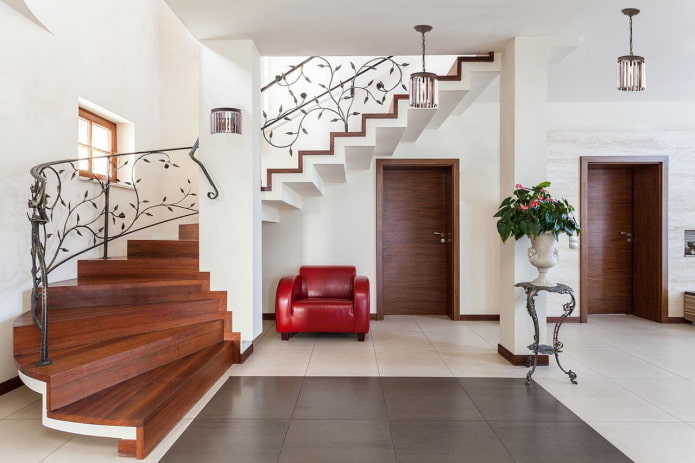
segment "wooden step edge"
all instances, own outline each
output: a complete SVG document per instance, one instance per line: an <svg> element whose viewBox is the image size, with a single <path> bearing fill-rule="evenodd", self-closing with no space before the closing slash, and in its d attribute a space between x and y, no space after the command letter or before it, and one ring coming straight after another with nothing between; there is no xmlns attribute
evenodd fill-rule
<svg viewBox="0 0 695 463"><path fill-rule="evenodd" d="M170 307L195 306L210 304L214 303L219 311L221 299L226 299L226 296L213 293L202 294L190 299L178 300L132 304L122 304L68 307L63 307L50 313L49 324L49 332L51 323L98 317L106 315L125 314L133 312L150 311L156 311L162 308ZM35 326L31 311L27 311L18 316L13 323L13 327L31 326Z"/></svg>
<svg viewBox="0 0 695 463"><path fill-rule="evenodd" d="M220 342L223 338L223 322L215 325L208 323L202 324L208 329L197 332L184 331L170 337L111 355L92 363L89 368L81 368L69 370L51 378L48 384L46 406L48 410L53 410L75 402L94 393L122 382ZM59 385L53 384L57 381Z"/></svg>
<svg viewBox="0 0 695 463"><path fill-rule="evenodd" d="M48 287L49 291L54 288L57 290L77 290L81 289L88 290L108 289L114 286L113 280L109 278L99 279L92 279L86 284L75 279L63 280L49 283ZM197 279L183 280L157 280L147 279L147 280L118 283L123 289L157 287L166 286L182 286L197 285L201 284L201 280Z"/></svg>
<svg viewBox="0 0 695 463"><path fill-rule="evenodd" d="M218 356L221 351L227 348L229 343L221 341L186 356L95 393L78 401L47 413L48 418L64 421L94 425L135 427L144 425L148 417L164 406L166 402L173 399L179 391L201 366Z"/></svg>
<svg viewBox="0 0 695 463"><path fill-rule="evenodd" d="M304 156L322 155L334 155L335 144L336 138L353 137L362 137L366 136L367 128L367 121L373 119L391 119L398 118L399 114L399 106L398 101L408 99L410 95L404 94L393 94L389 111L382 113L366 113L361 115L361 130L356 132L330 132L329 137L329 149L325 150L299 150L297 156L298 164L296 168L271 168L266 170L266 186L261 187L261 191L272 191L272 176L275 174L290 173L303 173L303 160Z"/></svg>
<svg viewBox="0 0 695 463"><path fill-rule="evenodd" d="M190 240L128 240L127 245L127 258L199 258L199 247L198 242Z"/></svg>
<svg viewBox="0 0 695 463"><path fill-rule="evenodd" d="M118 443L118 455L127 456L143 459L160 443L184 416L225 373L234 364L234 360L237 356L238 347L233 343L225 343L224 349L194 374L183 386L176 396L176 400L170 400L146 418L144 424L137 427L135 442L124 439L120 439Z"/></svg>
<svg viewBox="0 0 695 463"><path fill-rule="evenodd" d="M206 300L188 301L187 307L174 307L170 304L158 304L160 309L143 312L132 306L134 310L98 313L80 318L64 318L58 321L54 316L49 326L49 359L61 354L63 349L89 346L93 348L101 341L114 340L179 327L183 327L216 320L224 321L223 330L231 331L231 313L220 309L218 299L204 299ZM13 328L13 344L15 357L21 364L24 356L37 355L39 351L40 333L33 323ZM155 319L158 313L164 314L162 319ZM73 328L79 321L81 329ZM107 323L109 328L102 328L103 323ZM30 363L35 357L27 357Z"/></svg>
<svg viewBox="0 0 695 463"><path fill-rule="evenodd" d="M179 240L190 240L199 241L199 224L179 224L178 233Z"/></svg>
<svg viewBox="0 0 695 463"><path fill-rule="evenodd" d="M366 135L366 124L368 119L389 119L398 117L398 101L410 98L408 94L394 94L392 98L391 106L389 111L382 113L367 113L361 115L361 132L330 132L330 146L329 150L311 151L298 150L298 168L293 168L275 169L271 168L266 170L266 186L261 187L261 191L272 191L272 175L284 173L303 173L303 156L308 155L323 154L332 155L334 150L334 142L336 137L358 137ZM460 81L462 78L461 64L465 62L494 62L494 52L472 56L458 56L448 73L449 74L437 76L437 80L442 81Z"/></svg>
<svg viewBox="0 0 695 463"><path fill-rule="evenodd" d="M76 369L83 370L88 364L101 362L108 358L118 357L131 351L145 349L154 345L165 344L184 336L201 331L206 332L209 328L205 325L220 319L217 315L212 321L148 332L122 338L111 339L96 343L91 343L54 350L50 356L53 363L46 366L35 366L39 358L39 354L16 356L15 361L23 374L47 383L54 387L61 384L61 379L71 380L69 372Z"/></svg>

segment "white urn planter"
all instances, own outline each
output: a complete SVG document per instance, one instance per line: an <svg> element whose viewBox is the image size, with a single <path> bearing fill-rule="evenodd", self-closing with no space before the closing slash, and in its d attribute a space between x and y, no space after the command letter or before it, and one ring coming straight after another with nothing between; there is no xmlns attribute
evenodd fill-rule
<svg viewBox="0 0 695 463"><path fill-rule="evenodd" d="M551 232L545 232L535 238L531 238L531 242L532 246L528 249L528 255L530 263L536 267L538 271L538 277L530 283L536 286L555 287L557 283L548 277L548 270L557 264L559 254L556 246L557 240Z"/></svg>

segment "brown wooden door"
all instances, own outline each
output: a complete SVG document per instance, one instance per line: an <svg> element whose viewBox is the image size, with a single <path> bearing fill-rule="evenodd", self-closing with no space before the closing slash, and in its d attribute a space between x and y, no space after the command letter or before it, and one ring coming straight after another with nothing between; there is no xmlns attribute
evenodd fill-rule
<svg viewBox="0 0 695 463"><path fill-rule="evenodd" d="M663 219L661 213L662 209L661 184L661 165L651 165L633 166L633 241L632 245L633 253L633 315L655 321L662 321L662 310L661 303L662 295L661 274L660 270L662 259L663 245L661 224Z"/></svg>
<svg viewBox="0 0 695 463"><path fill-rule="evenodd" d="M450 249L453 231L450 219L451 176L450 169L439 167L403 167L393 166L383 170L382 211L382 300L384 314L448 314L451 303L451 268ZM434 233L445 233L444 237Z"/></svg>
<svg viewBox="0 0 695 463"><path fill-rule="evenodd" d="M627 314L633 312L633 245L623 233L633 233L633 176L631 167L600 166L588 166L588 222L584 227L586 231L588 244L588 266L587 271L588 295L587 306L589 314Z"/></svg>

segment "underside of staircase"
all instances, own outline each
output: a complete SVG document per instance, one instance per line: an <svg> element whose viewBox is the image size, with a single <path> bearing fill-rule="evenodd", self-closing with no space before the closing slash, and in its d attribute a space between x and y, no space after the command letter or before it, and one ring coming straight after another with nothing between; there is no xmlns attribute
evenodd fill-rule
<svg viewBox="0 0 695 463"><path fill-rule="evenodd" d="M449 116L463 114L466 110L500 73L500 57L491 52L486 55L458 57L447 75L439 75L439 107L434 109L414 109L409 107L409 96L405 94L394 94L389 112L383 113L369 113L361 115L361 130L357 132L331 132L328 150L299 150L297 154L297 168L267 168L265 185L262 189L263 220L267 222L279 222L279 209L301 209L304 197L322 196L326 183L346 183L349 170L369 170L374 158L392 156L400 143L415 143L424 131L438 129Z"/></svg>
<svg viewBox="0 0 695 463"><path fill-rule="evenodd" d="M48 286L50 365L38 367L40 336L29 311L14 321L14 356L22 380L32 389L43 394L43 421L46 426L74 433L118 438L118 455L143 458L157 445L188 411L233 364L240 362L239 335L232 332L232 313L227 311L226 293L209 290L209 273L199 271L198 257L197 224L179 226L179 240L155 241L128 241L128 257L103 260L79 260L77 279L53 283Z"/></svg>

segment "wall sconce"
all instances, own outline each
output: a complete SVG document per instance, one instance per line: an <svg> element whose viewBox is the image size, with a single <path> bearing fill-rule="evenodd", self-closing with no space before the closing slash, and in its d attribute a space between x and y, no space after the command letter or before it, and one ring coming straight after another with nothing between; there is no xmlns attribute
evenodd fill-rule
<svg viewBox="0 0 695 463"><path fill-rule="evenodd" d="M214 108L211 110L210 121L210 134L223 133L228 133L241 134L241 125L242 121L241 110L236 108Z"/></svg>
<svg viewBox="0 0 695 463"><path fill-rule="evenodd" d="M629 55L620 56L617 61L617 68L618 72L617 83L618 90L625 91L643 91L646 87L646 74L645 59L641 56L637 56L633 54L633 16L639 14L640 10L635 8L627 8L622 10L622 13L629 17Z"/></svg>
<svg viewBox="0 0 695 463"><path fill-rule="evenodd" d="M418 72L411 74L410 83L410 106L414 108L438 108L438 78L436 74L430 72L426 72L425 65L425 33L432 30L432 26L428 25L418 25L413 28L422 35L422 72Z"/></svg>

